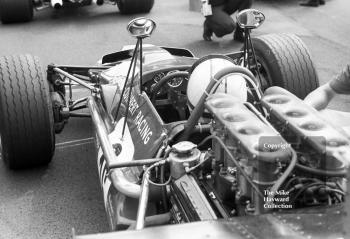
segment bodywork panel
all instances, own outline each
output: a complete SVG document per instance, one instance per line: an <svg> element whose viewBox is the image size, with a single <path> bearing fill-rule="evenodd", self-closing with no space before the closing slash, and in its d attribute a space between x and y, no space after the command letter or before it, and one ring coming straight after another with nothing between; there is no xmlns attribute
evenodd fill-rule
<svg viewBox="0 0 350 239"><path fill-rule="evenodd" d="M162 141L162 134L164 131L164 124L156 111L156 110L145 93L140 94L133 88L131 91L131 95L129 107L128 112L127 123L131 136L134 145L137 150L136 150L134 155L134 159L142 159L154 156L160 145ZM124 112L117 119L126 115L125 109L127 104L127 97L122 98L122 107ZM125 96L129 95L127 91L124 95Z"/></svg>
<svg viewBox="0 0 350 239"><path fill-rule="evenodd" d="M294 211L290 214L278 214L278 213L255 216L251 216L232 218L228 220L206 221L159 227L148 228L138 231L126 231L115 233L111 233L77 236L76 239L106 239L117 238L121 239L138 238L148 239L161 238L175 239L184 237L193 239L200 238L240 239L257 238L261 239L280 238L321 238L325 239L336 238L340 238L344 237L347 225L344 220L347 216L342 207L334 207L330 208L317 208L309 210L298 211Z"/></svg>
<svg viewBox="0 0 350 239"><path fill-rule="evenodd" d="M194 58L194 57L193 53L186 49L179 48L165 47L161 47L150 45L144 45L144 47L143 52L146 57L149 52L153 54L158 53L158 56L161 55L170 59L173 58L173 59L177 57L183 57ZM122 61L126 60L131 59L133 52L133 50L134 46L129 46L133 49L124 49L129 47L124 47L123 50L116 52L108 54L102 57L102 64L103 64Z"/></svg>

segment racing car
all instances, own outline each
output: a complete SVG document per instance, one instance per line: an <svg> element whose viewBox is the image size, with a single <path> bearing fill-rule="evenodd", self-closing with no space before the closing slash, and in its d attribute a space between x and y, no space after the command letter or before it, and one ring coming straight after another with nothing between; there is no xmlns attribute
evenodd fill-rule
<svg viewBox="0 0 350 239"><path fill-rule="evenodd" d="M108 4L117 5L121 14L125 14L146 13L150 12L154 4L154 0L0 0L0 16L2 23L25 22L31 21L33 19L33 15L34 9L38 11L43 9L50 8L59 9L65 5L72 5L85 6L90 5L94 2L98 5Z"/></svg>
<svg viewBox="0 0 350 239"><path fill-rule="evenodd" d="M48 164L51 160L55 145L55 133L60 133L71 117L91 117L96 133L96 160L107 218L111 230L116 232L78 236L74 235L76 239L153 237L176 238L183 236L194 238L336 238L344 236L347 181L346 177L350 156L350 142L342 129L323 119L317 111L301 100L318 85L317 73L306 46L297 36L289 34L273 34L251 37L251 31L263 23L265 16L259 10L249 9L239 13L236 19L246 34L243 50L223 55L210 55L198 58L186 49L142 44L144 39L151 36L156 27L155 21L145 18L134 19L127 26L128 32L138 40L135 45L104 56L96 66L48 65L46 79L42 74L38 58L28 55L0 57L0 125L2 157L9 168L16 169ZM73 101L71 88L77 84L89 90L91 95ZM78 111L87 108L89 113Z"/></svg>

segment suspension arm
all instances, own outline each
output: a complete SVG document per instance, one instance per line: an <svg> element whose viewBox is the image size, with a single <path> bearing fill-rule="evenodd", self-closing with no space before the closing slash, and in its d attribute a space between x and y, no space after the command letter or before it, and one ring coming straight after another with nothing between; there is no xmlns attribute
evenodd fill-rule
<svg viewBox="0 0 350 239"><path fill-rule="evenodd" d="M90 85L84 81L74 76L67 72L62 70L62 69L56 67L52 69L54 70L53 71L65 76L66 77L82 86L90 90L94 93L99 93L99 89L96 88Z"/></svg>

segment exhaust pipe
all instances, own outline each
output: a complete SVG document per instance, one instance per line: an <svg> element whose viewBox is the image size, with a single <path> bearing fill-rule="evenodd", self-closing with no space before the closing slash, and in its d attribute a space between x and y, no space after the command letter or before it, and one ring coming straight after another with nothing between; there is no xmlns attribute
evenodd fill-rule
<svg viewBox="0 0 350 239"><path fill-rule="evenodd" d="M101 116L101 112L103 109L101 103L95 101L95 100L91 95L87 100L87 104L90 111L93 122L96 130L97 136L99 141L105 158L107 162L114 162L118 161L117 157L115 153L114 149L109 140L107 130L103 120ZM127 180L123 172L120 168L116 168L111 171L111 176L113 185L118 191L127 196L133 198L139 198L141 193L141 186L131 182Z"/></svg>
<svg viewBox="0 0 350 239"><path fill-rule="evenodd" d="M62 7L63 3L63 1L61 0L51 0L51 6L56 9L58 9Z"/></svg>

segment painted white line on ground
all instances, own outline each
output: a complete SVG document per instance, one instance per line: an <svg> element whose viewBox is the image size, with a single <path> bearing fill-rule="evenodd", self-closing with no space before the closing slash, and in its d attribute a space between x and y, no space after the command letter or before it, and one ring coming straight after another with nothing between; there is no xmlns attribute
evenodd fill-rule
<svg viewBox="0 0 350 239"><path fill-rule="evenodd" d="M69 141L58 143L57 142L56 147L57 147L73 144L77 144L81 143L85 144L86 143L90 143L94 141L94 138L92 137L89 138L81 139Z"/></svg>
<svg viewBox="0 0 350 239"><path fill-rule="evenodd" d="M93 141L86 141L88 142L81 143L73 144L58 146L57 149L61 149L75 147L79 146L86 145L94 143Z"/></svg>

